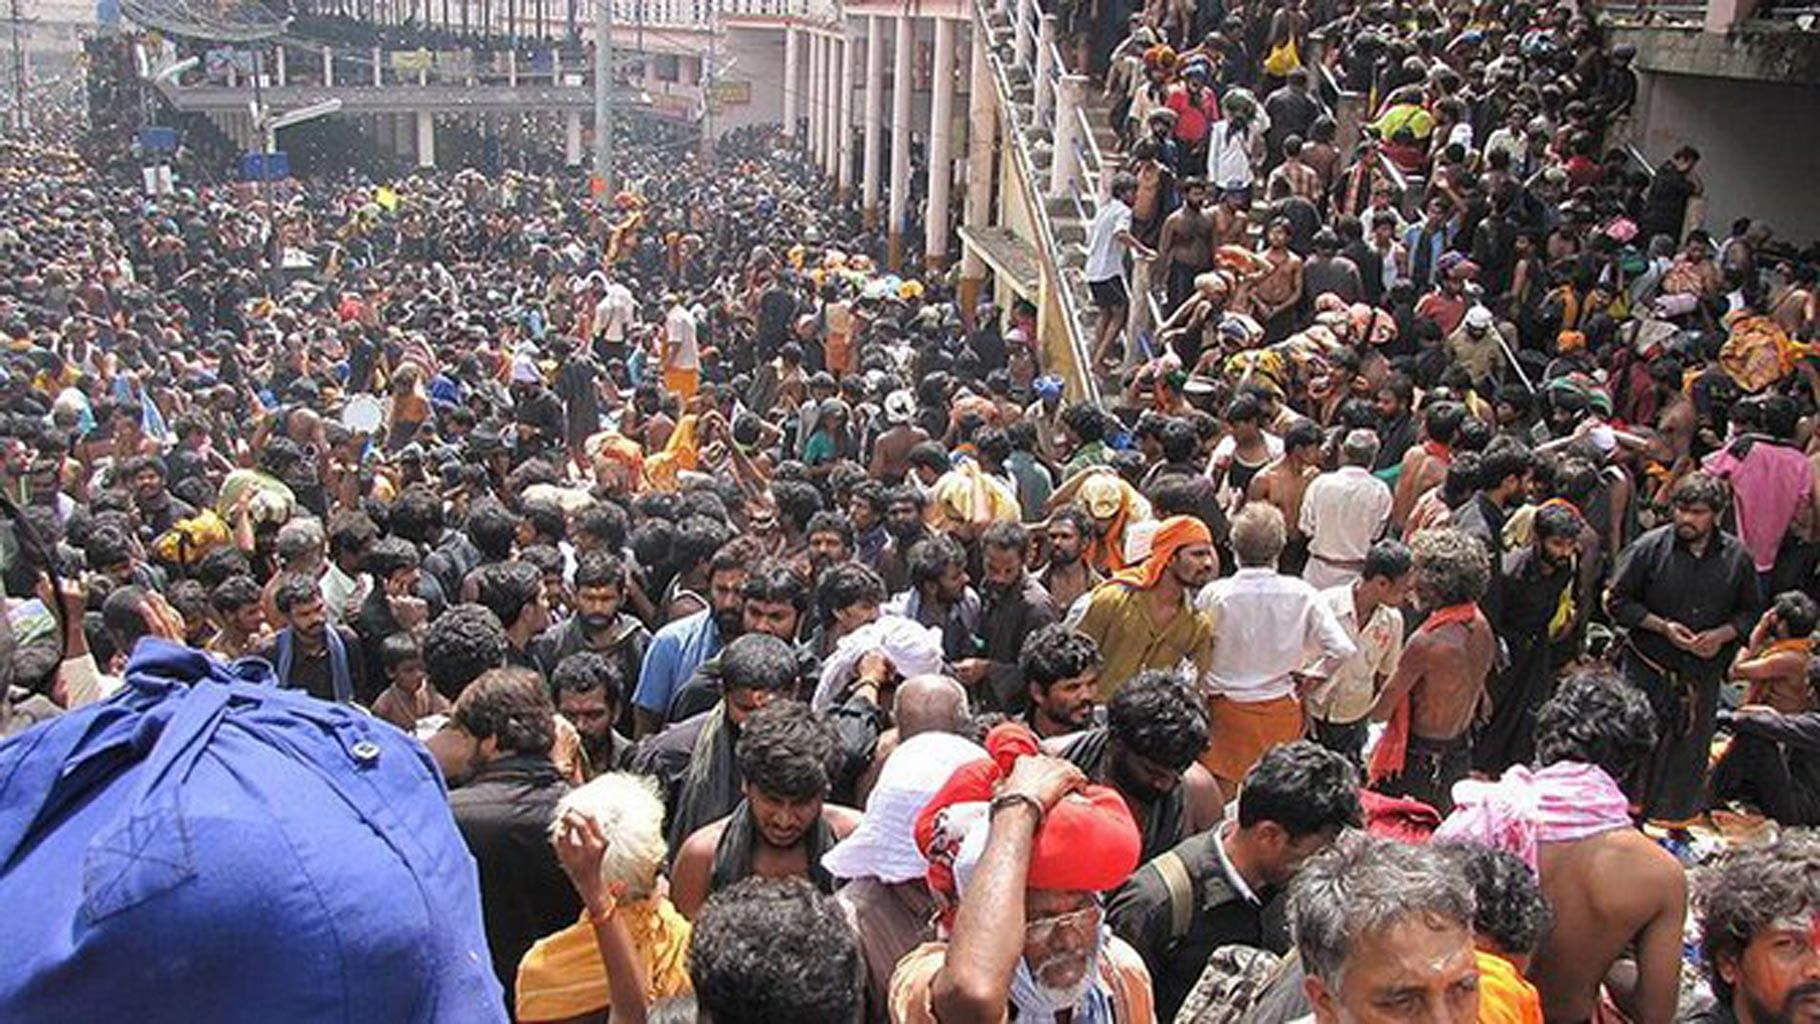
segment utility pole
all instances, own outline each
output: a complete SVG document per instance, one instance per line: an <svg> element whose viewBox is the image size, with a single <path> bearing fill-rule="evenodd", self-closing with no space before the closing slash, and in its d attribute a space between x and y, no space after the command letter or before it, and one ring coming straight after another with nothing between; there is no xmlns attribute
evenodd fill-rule
<svg viewBox="0 0 1820 1024"><path fill-rule="evenodd" d="M28 122L25 89L25 57L20 34L20 26L22 17L20 0L10 0L11 39L14 104L12 127L15 132L24 130Z"/></svg>
<svg viewBox="0 0 1820 1024"><path fill-rule="evenodd" d="M707 10L708 43L707 58L702 75L703 101L703 129L701 155L704 164L712 161L715 149L714 118L715 101L714 88L718 78L717 48L718 36L718 0L706 0Z"/></svg>
<svg viewBox="0 0 1820 1024"><path fill-rule="evenodd" d="M593 0L595 17L594 87L595 175L601 182L601 201L605 201L613 194L612 139L613 126L611 69L612 5L615 0Z"/></svg>

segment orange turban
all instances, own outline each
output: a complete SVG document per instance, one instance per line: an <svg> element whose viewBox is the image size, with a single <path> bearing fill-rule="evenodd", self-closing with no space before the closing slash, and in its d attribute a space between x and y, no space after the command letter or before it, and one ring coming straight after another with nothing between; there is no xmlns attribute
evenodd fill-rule
<svg viewBox="0 0 1820 1024"><path fill-rule="evenodd" d="M1197 517L1179 515L1166 518L1160 522L1153 537L1151 549L1144 562L1121 570L1112 576L1113 580L1134 588L1147 590L1156 586L1177 550L1187 546L1212 543L1212 536L1206 524Z"/></svg>
<svg viewBox="0 0 1820 1024"><path fill-rule="evenodd" d="M1560 332L1557 341L1558 351L1564 354L1585 349L1587 345L1587 338L1584 332L1570 330Z"/></svg>
<svg viewBox="0 0 1820 1024"><path fill-rule="evenodd" d="M1036 835L1026 879L1028 888L1059 891L1108 891L1124 883L1138 866L1141 843L1138 828L1122 796L1106 786L1089 785L1059 801L1043 819ZM919 849L930 862L927 880L934 891L951 899L956 895L955 862L967 835L976 827L985 827L988 817L985 810L999 783L1009 776L1016 759L1041 753L1036 737L1020 723L1005 722L991 730L985 744L989 757L960 766L917 816L913 831Z"/></svg>

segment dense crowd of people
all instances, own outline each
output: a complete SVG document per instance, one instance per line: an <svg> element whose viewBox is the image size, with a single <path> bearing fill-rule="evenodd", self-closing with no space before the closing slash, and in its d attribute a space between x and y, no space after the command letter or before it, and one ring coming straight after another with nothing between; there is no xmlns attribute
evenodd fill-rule
<svg viewBox="0 0 1820 1024"><path fill-rule="evenodd" d="M77 157L67 127L0 144L0 564L9 622L0 639L0 855L0 1016L24 1020L352 1019L926 1024L1052 1017L1060 1024L1363 1021L1795 1020L1820 1006L1819 719L1810 645L1816 625L1816 266L1748 219L1717 244L1701 228L1697 152L1642 173L1614 151L1636 80L1593 22L1566 6L1201 2L1066 9L1070 58L1102 75L1124 141L1090 232L1086 277L1101 315L1091 366L1052 365L1029 302L963 304L953 276L886 273L882 235L772 126L729 132L709 164L677 149L630 149L621 191L539 174L456 172L181 188L153 199ZM1363 139L1341 139L1317 84L1329 73L1372 104ZM1126 307L1153 285L1164 320L1130 335ZM1105 402L1070 400L1104 370Z"/></svg>

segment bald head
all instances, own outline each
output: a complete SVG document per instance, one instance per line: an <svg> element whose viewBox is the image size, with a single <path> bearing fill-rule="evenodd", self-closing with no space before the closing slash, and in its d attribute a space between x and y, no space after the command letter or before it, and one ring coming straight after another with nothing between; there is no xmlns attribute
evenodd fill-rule
<svg viewBox="0 0 1820 1024"><path fill-rule="evenodd" d="M964 728L971 714L966 693L960 682L942 675L930 674L910 677L899 685L893 701L893 717L901 741L923 733L942 732L959 734Z"/></svg>

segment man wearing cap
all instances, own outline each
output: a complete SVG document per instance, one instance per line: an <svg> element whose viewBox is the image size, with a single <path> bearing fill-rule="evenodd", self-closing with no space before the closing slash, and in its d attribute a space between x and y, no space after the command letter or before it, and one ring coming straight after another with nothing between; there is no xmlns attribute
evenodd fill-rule
<svg viewBox="0 0 1820 1024"><path fill-rule="evenodd" d="M1171 671L1190 665L1198 675L1211 663L1213 638L1212 623L1190 603L1194 592L1218 575L1218 559L1209 529L1199 518L1175 515L1158 522L1146 560L1121 571L1089 593L1074 627L1097 642L1104 659L1098 688L1102 700L1108 698L1128 680L1147 669Z"/></svg>
<svg viewBox="0 0 1820 1024"><path fill-rule="evenodd" d="M1463 367L1472 378L1475 388L1483 391L1499 374L1504 360L1500 338L1514 350L1514 333L1498 323L1491 310L1482 305L1475 304L1466 310L1459 328L1446 336L1444 345L1452 363Z"/></svg>
<svg viewBox="0 0 1820 1024"><path fill-rule="evenodd" d="M871 477L892 485L902 482L909 468L908 454L918 445L929 440L929 434L915 424L916 405L913 392L901 388L886 395L883 406L883 417L887 427L874 441L868 470Z"/></svg>
<svg viewBox="0 0 1820 1024"><path fill-rule="evenodd" d="M823 856L822 867L845 883L834 897L854 928L866 966L866 1024L886 1024L889 1020L888 997L892 973L905 954L934 937L931 925L937 906L924 878L929 864L917 846L914 831L916 816L960 765L986 758L985 750L973 742L946 733L923 733L901 742L885 760L856 829Z"/></svg>
<svg viewBox="0 0 1820 1024"><path fill-rule="evenodd" d="M1138 863L1138 831L1120 796L1108 789L1088 784L1078 769L1064 761L1037 754L1033 737L1017 725L1004 725L987 737L989 757L960 767L917 817L917 844L930 859L929 882L945 905L944 940L925 944L904 957L891 980L891 1019L898 1024L996 1024L1011 1016L1041 1024L1067 1014L1073 1021L1151 1024L1155 1016L1149 979L1136 953L1106 930L1100 894L1123 883Z"/></svg>

